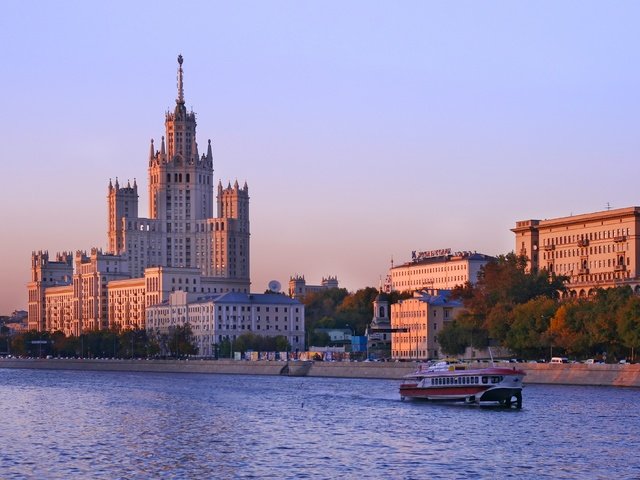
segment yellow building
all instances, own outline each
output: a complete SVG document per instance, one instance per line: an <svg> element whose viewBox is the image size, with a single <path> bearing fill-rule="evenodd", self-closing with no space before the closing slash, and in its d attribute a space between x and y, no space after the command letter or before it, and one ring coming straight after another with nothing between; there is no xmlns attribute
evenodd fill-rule
<svg viewBox="0 0 640 480"><path fill-rule="evenodd" d="M456 286L463 285L467 282L475 283L480 269L493 258L489 256L475 252L453 252L449 248L437 250L418 252L413 252L411 261L403 264L391 267L389 277L391 285L390 289L394 291L414 291L424 289L452 289Z"/></svg>
<svg viewBox="0 0 640 480"><path fill-rule="evenodd" d="M544 268L547 272L568 277L566 296L588 296L597 288L608 288L626 285L630 286L636 293L640 293L640 280L638 276L640 256L640 243L638 239L638 233L640 229L640 207L624 208L544 220L519 220L511 231L515 233L515 252L528 258L527 270L535 272Z"/></svg>
<svg viewBox="0 0 640 480"><path fill-rule="evenodd" d="M431 291L415 292L412 298L401 300L391 306L391 355L393 359L404 360L423 360L439 358L441 356L440 347L435 336L441 331L446 323L452 321L463 308L462 302L449 299L450 291Z"/></svg>

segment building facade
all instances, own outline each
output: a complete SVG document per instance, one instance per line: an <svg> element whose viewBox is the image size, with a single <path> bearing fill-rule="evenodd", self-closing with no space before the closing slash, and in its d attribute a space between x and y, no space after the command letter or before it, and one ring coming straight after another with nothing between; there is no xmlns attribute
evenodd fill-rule
<svg viewBox="0 0 640 480"><path fill-rule="evenodd" d="M427 291L415 292L412 298L401 300L391 306L391 324L392 328L391 341L391 355L393 359L402 360L418 360L437 359L442 355L436 336L443 328L446 323L454 320L463 309L462 301L450 300L450 291L446 290L440 291L431 290Z"/></svg>
<svg viewBox="0 0 640 480"><path fill-rule="evenodd" d="M304 320L304 305L296 300L280 294L250 294L237 292L209 295L190 294L184 291L177 291L170 294L168 299L161 304L152 306L147 309L146 329L149 335L158 337L169 333L172 327L190 324L199 356L214 356L217 345L226 340L233 342L245 332L267 337L284 336L293 350L304 350L305 333Z"/></svg>
<svg viewBox="0 0 640 480"><path fill-rule="evenodd" d="M107 188L108 226L108 251L93 248L90 254L79 251L73 256L67 252L57 255L53 261L46 251L32 252L31 281L28 285L29 307L29 328L37 330L61 330L69 335L77 335L85 331L109 328L144 328L146 307L166 301L170 292L178 290L194 293L250 292L250 252L249 195L247 183L240 187L237 181L225 188L219 180L214 203L213 155L210 140L205 154L199 155L196 137L196 115L185 107L182 59L178 56L178 91L174 110L165 114L165 132L157 151L151 139L148 164L149 219L138 215L138 186L136 181L121 186L117 178L114 183L110 180Z"/></svg>
<svg viewBox="0 0 640 480"><path fill-rule="evenodd" d="M425 289L452 289L457 286L463 285L467 282L475 283L480 269L494 257L474 252L451 252L451 248L422 252L412 252L412 261L396 266L392 266L389 273L390 289L394 291L415 291Z"/></svg>
<svg viewBox="0 0 640 480"><path fill-rule="evenodd" d="M289 296L292 298L298 298L303 299L307 293L314 293L333 288L339 288L339 283L336 276L323 277L320 285L307 285L304 275L296 275L289 278Z"/></svg>
<svg viewBox="0 0 640 480"><path fill-rule="evenodd" d="M640 241L638 235L640 228L640 207L624 208L545 220L525 220L516 222L516 227L510 230L515 234L515 253L528 257L527 271L545 270L551 274L566 276L567 296L582 297L590 295L597 288L608 288L627 285L640 294Z"/></svg>

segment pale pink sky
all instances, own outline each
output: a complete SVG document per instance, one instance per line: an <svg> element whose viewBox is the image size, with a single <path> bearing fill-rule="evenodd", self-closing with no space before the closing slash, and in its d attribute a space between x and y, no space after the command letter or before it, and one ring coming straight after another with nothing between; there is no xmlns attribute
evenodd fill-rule
<svg viewBox="0 0 640 480"><path fill-rule="evenodd" d="M1 118L3 183L0 190L2 237L0 280L0 315L25 307L31 250L72 250L106 246L106 189L110 178L138 179L142 217L147 215L147 156L150 137L158 140L164 132L164 111L174 105L176 54L185 55L185 101L197 114L200 149L212 138L216 180L249 182L251 201L252 290L262 292L271 278L286 284L291 274L302 273L313 284L324 275L336 275L349 290L378 285L392 257L398 262L409 260L411 251L444 248L499 254L513 249L511 229L516 220L561 216L640 204L637 186L640 64L637 2L400 2L187 2L61 2L8 2L0 19L3 72L0 83L5 113Z"/></svg>

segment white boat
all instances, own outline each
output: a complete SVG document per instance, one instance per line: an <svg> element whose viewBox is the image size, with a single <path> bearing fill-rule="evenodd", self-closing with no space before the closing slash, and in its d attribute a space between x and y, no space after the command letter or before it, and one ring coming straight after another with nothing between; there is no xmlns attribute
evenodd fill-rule
<svg viewBox="0 0 640 480"><path fill-rule="evenodd" d="M440 361L435 363L420 365L414 373L405 376L400 387L400 393L402 401L407 398L443 401L462 401L466 403L475 403L488 402L495 403L510 407L514 405L518 408L522 408L522 394L524 371L504 367L470 368L465 364L447 361Z"/></svg>

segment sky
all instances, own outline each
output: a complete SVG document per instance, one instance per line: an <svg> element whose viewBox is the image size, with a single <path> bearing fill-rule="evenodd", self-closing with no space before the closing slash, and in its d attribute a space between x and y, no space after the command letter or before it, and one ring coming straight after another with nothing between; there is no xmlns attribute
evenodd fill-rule
<svg viewBox="0 0 640 480"><path fill-rule="evenodd" d="M0 118L2 185L0 189L0 314L26 308L31 251L87 250L107 246L107 187L110 179L138 181L140 216L148 217L147 166L150 139L158 141L164 133L164 113L175 106L177 54L184 55L185 104L197 113L197 138L201 153L212 139L216 182L248 182L250 194L252 291L262 292L273 278L286 285L291 275L303 274L309 284L318 284L323 276L335 275L349 291L379 284L393 260L397 265L411 259L411 251L447 248L497 255L514 250L513 228L517 220L550 218L639 205L638 168L640 109L640 2L543 1L249 1L57 2L8 0L0 17L1 85L4 113Z"/></svg>

